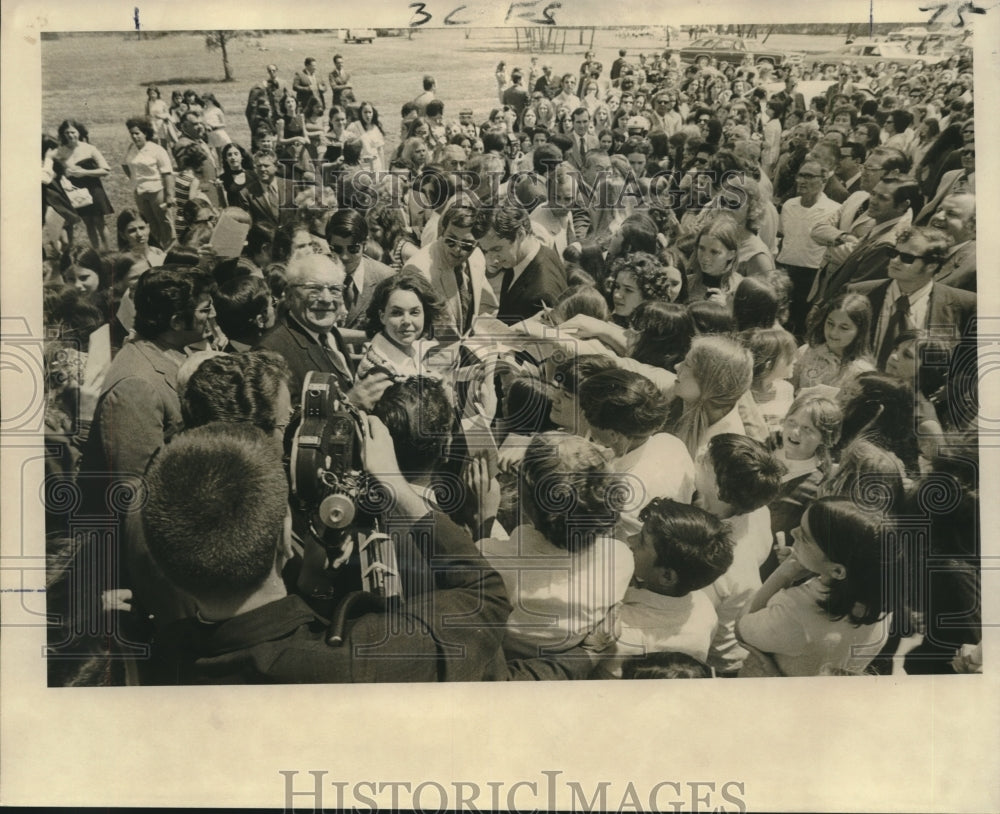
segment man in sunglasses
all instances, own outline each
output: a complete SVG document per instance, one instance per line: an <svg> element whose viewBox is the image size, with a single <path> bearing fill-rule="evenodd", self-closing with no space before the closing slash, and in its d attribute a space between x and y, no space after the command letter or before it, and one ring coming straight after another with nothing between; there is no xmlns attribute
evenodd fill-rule
<svg viewBox="0 0 1000 814"><path fill-rule="evenodd" d="M340 326L340 331L347 344L363 343L367 338L364 332L367 308L374 290L378 283L394 274L391 268L376 260L365 255L364 250L369 231L365 217L356 210L341 209L332 214L327 224L325 234L332 254L338 257L344 267L345 275L343 298L346 314Z"/></svg>
<svg viewBox="0 0 1000 814"><path fill-rule="evenodd" d="M935 282L952 242L951 238L943 231L929 227L911 227L900 232L893 248L888 251L888 279L859 283L848 288L868 297L872 305L873 320L871 330L872 345L879 369L883 370L899 334L907 329L957 336L963 334L976 309L976 294Z"/></svg>
<svg viewBox="0 0 1000 814"><path fill-rule="evenodd" d="M437 227L437 238L423 248L408 261L403 270L422 274L428 279L445 304L434 324L434 337L439 343L449 344L459 341L474 331L476 317L482 314L495 315L498 307L497 298L487 278L485 258L472 231L479 218L476 209L457 201L440 216Z"/></svg>

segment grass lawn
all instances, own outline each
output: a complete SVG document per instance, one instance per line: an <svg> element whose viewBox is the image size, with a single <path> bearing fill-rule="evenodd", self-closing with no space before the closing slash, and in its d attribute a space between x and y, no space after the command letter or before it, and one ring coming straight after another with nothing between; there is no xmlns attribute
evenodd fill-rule
<svg viewBox="0 0 1000 814"><path fill-rule="evenodd" d="M498 61L527 69L530 54L516 49L514 29L438 29L415 30L412 37L377 38L371 45L345 44L334 31L238 38L228 49L235 80L225 84L220 53L206 49L202 35L182 32L142 41L130 33L80 34L42 42L43 97L43 130L54 134L63 118L77 118L89 128L91 143L101 150L113 170L104 183L116 211L132 206L131 190L120 166L129 144L124 119L144 111L146 85L157 84L166 100L173 89L213 91L227 112L227 131L234 140L248 147L250 134L243 114L250 86L266 77L265 65L277 63L280 76L290 82L306 56L316 57L323 78L331 70L333 53L343 53L359 101L368 100L375 104L386 132L389 150L397 144L400 105L419 94L424 73L435 75L447 118L456 118L459 107L472 107L477 121L484 121L497 102L494 72ZM597 58L609 69L619 47L626 47L632 56L664 49L666 40L651 34L599 28L593 40ZM567 31L565 53L538 54L541 63L550 63L556 75L569 71L576 74L590 40L586 31L581 45L578 31ZM841 44L842 36L773 35L765 46L821 52ZM687 42L685 34L671 44L679 48Z"/></svg>

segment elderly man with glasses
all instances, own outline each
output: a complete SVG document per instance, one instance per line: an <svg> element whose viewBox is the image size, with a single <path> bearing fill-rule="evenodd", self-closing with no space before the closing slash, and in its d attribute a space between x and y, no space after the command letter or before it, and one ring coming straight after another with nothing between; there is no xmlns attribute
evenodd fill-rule
<svg viewBox="0 0 1000 814"><path fill-rule="evenodd" d="M286 271L287 284L285 298L288 309L273 330L262 338L256 346L278 352L287 361L292 374L290 389L293 404L298 404L305 375L310 369L334 374L350 402L369 410L392 381L385 373L376 373L356 381L354 364L336 324L343 318L345 275L344 266L337 257L313 253L299 253L289 261Z"/></svg>

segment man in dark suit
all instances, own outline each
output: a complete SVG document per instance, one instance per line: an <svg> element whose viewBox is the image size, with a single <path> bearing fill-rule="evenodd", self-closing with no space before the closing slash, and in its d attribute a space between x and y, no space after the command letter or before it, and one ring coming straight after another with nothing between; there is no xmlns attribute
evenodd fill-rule
<svg viewBox="0 0 1000 814"><path fill-rule="evenodd" d="M885 278L896 233L909 223L902 222L911 214L912 202L919 197L919 187L911 178L895 178L881 180L871 192L867 214L875 223L865 237L854 243L854 247L840 265L827 265L821 268L808 298L816 307L835 297L845 289L848 284Z"/></svg>
<svg viewBox="0 0 1000 814"><path fill-rule="evenodd" d="M376 286L383 280L395 274L391 268L378 261L366 256L364 252L369 230L365 217L355 209L340 209L333 214L327 224L325 234L332 253L342 261L345 270L344 299L346 315L341 325L341 334L348 345L366 342L366 312Z"/></svg>
<svg viewBox="0 0 1000 814"><path fill-rule="evenodd" d="M255 225L262 225L276 231L285 223L295 217L294 188L292 182L278 176L278 160L276 154L270 151L260 150L253 157L256 179L240 192L240 196Z"/></svg>
<svg viewBox="0 0 1000 814"><path fill-rule="evenodd" d="M565 270L558 254L533 235L528 212L522 208L508 204L488 212L477 224L474 233L478 235L479 245L486 259L487 273L491 276L503 274L497 318L509 325L530 317L547 307L553 306L567 287Z"/></svg>
<svg viewBox="0 0 1000 814"><path fill-rule="evenodd" d="M588 151L599 148L600 144L596 136L588 132L591 118L589 110L582 106L575 109L572 113L572 132L573 148L565 153L566 161L576 169L582 171L586 163L585 158Z"/></svg>
<svg viewBox="0 0 1000 814"><path fill-rule="evenodd" d="M911 227L901 232L891 252L887 271L889 279L864 282L848 288L869 297L873 314L871 340L879 369L883 369L896 339L903 330L926 331L935 335L961 336L965 331L976 310L976 294L936 283L935 276L940 270L951 242L944 232L928 227Z"/></svg>
<svg viewBox="0 0 1000 814"><path fill-rule="evenodd" d="M974 194L966 192L946 196L931 219L930 225L945 232L954 242L942 264L941 268L936 277L937 283L969 291L977 291L976 274L976 202Z"/></svg>
<svg viewBox="0 0 1000 814"><path fill-rule="evenodd" d="M511 74L511 85L503 91L502 97L502 103L514 109L517 114L519 120L529 100L529 94L522 84L523 80L523 73L519 68L515 68Z"/></svg>
<svg viewBox="0 0 1000 814"><path fill-rule="evenodd" d="M287 361L292 374L290 389L293 404L298 404L305 375L310 369L335 374L348 400L369 410L392 380L383 373L376 373L355 382L355 371L345 343L335 325L343 311L344 269L340 261L322 254L299 254L289 261L286 271L287 285L285 299L289 309L276 327L259 341L258 346L280 353Z"/></svg>

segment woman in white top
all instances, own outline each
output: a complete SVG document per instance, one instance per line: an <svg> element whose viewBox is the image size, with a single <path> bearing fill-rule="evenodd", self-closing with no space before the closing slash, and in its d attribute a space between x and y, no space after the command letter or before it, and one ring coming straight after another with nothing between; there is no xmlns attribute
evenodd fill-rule
<svg viewBox="0 0 1000 814"><path fill-rule="evenodd" d="M385 155L385 140L384 131L379 121L377 110L368 102L362 102L358 110L359 119L348 126L345 133L361 140L363 146L361 163L373 172L381 172L386 168Z"/></svg>
<svg viewBox="0 0 1000 814"><path fill-rule="evenodd" d="M232 141L226 130L224 110L213 93L206 93L201 97L205 105L203 119L209 145L219 151Z"/></svg>
<svg viewBox="0 0 1000 814"><path fill-rule="evenodd" d="M860 507L848 498L827 497L817 500L806 510L800 527L793 532L792 555L783 562L758 591L737 623L737 636L747 645L772 656L780 675L809 676L838 671L863 672L887 639L894 581L885 579L895 557L891 536L881 534L882 516Z"/></svg>
<svg viewBox="0 0 1000 814"><path fill-rule="evenodd" d="M126 123L132 143L126 153L123 167L132 184L138 213L145 222L149 224L152 234L162 247L168 247L174 240L173 210L176 204L172 161L165 149L151 140L155 131L147 118L131 118Z"/></svg>
<svg viewBox="0 0 1000 814"><path fill-rule="evenodd" d="M427 374L424 363L425 356L438 344L431 339L426 339L443 304L425 277L415 272L404 272L384 280L376 286L367 309L366 333L371 339L364 347L358 369L358 376L363 377L373 370L382 370L396 377L401 377Z"/></svg>
<svg viewBox="0 0 1000 814"><path fill-rule="evenodd" d="M152 123L154 132L154 139L159 145L167 147L171 142L170 127L170 112L166 101L162 99L160 89L155 86L148 86L147 91L146 115Z"/></svg>

